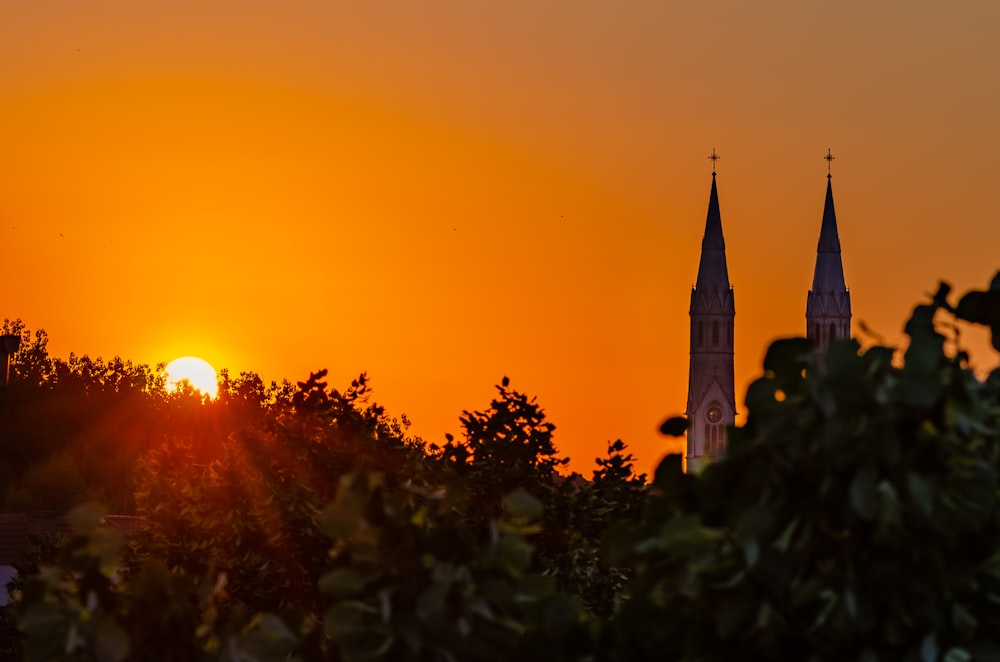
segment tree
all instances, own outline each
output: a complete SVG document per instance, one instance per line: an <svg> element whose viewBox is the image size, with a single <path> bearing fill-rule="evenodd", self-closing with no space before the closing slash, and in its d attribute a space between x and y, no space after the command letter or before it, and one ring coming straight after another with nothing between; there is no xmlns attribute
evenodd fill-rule
<svg viewBox="0 0 1000 662"><path fill-rule="evenodd" d="M368 403L368 378L363 374L343 392L327 388L322 370L300 384L290 399L262 418L256 418L221 442L222 456L205 463L198 460L189 441L173 441L145 457L138 475L137 512L143 520L136 550L140 559L161 558L172 571L182 571L191 576L225 572L231 596L254 611L297 610L316 614L322 601L315 581L326 564L329 544L315 522L321 508L335 497L339 478L349 472L364 469L381 472L393 482L406 480L410 459L423 460L422 443L402 436L403 431L386 418L381 407Z"/></svg>
<svg viewBox="0 0 1000 662"><path fill-rule="evenodd" d="M641 517L647 494L646 474L637 475L634 470L634 458L620 439L608 444L607 457L595 459L598 467L593 473L593 479L574 492L570 525L565 527L566 542L565 549L551 560L552 570L559 579L562 589L580 596L589 613L602 618L610 617L619 607L626 596L625 590L631 574L624 568L611 565L601 549L601 542L611 526L637 522Z"/></svg>
<svg viewBox="0 0 1000 662"><path fill-rule="evenodd" d="M155 368L116 357L109 360L71 353L66 360L49 356L45 331L30 332L20 320L4 322L3 332L21 335L21 347L12 357L10 386L0 396L0 447L4 459L0 469L0 500L7 511L39 510L62 512L67 503L96 498L120 515L134 513L134 468L139 457L169 440L185 440L199 463L206 464L222 456L224 442L235 430L263 425L264 421L290 408L294 390L288 382L264 384L257 374L246 372L232 379L224 370L218 398L211 401L189 386L167 392L161 365ZM53 482L37 479L38 475L56 475L61 459L69 458L76 472L61 490L45 488ZM73 486L73 495L65 494Z"/></svg>
<svg viewBox="0 0 1000 662"><path fill-rule="evenodd" d="M944 351L957 332L940 321L948 316L991 325L994 347L1000 340L1000 274L987 291L967 293L955 308L948 303L949 288L943 284L931 303L918 306L906 327L910 340L902 367L893 365L891 348L875 347L861 354L854 340L833 344L824 358L825 371L816 370L812 347L804 338L772 343L764 360L764 374L747 389L747 425L729 430L727 455L697 475L682 474L680 456L670 456L658 467L645 517L639 526L621 528L608 537L613 558L634 568L629 600L603 635L608 659L633 659L654 654L669 659L938 660L1000 659L1000 510L998 504L1000 441L1000 371L981 383L969 368L967 354ZM680 420L664 426L676 433L684 427Z"/></svg>
<svg viewBox="0 0 1000 662"><path fill-rule="evenodd" d="M536 550L533 569L553 578L560 590L582 597L584 605L592 614L604 616L616 609L627 577L620 569L609 567L601 558L600 539L613 521L633 521L639 516L645 496L643 486L646 478L634 474L632 457L621 440L609 444L607 458L597 458L598 469L589 483L577 474L563 476L559 471L570 459L560 456L554 442L554 426L534 399L512 388L506 376L496 388L498 395L484 411L465 411L460 420L464 430L464 440L460 442L450 438L435 457L456 472L469 492L471 522L478 527L502 515L503 496L517 489L524 489L543 505L539 530L530 537Z"/></svg>

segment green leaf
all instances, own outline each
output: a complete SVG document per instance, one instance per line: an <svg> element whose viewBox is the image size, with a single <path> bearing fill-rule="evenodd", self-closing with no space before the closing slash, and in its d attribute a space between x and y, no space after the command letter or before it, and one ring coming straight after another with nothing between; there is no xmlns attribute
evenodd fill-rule
<svg viewBox="0 0 1000 662"><path fill-rule="evenodd" d="M935 306L947 309L949 308L947 298L951 291L951 285L941 280L937 291L933 297L933 302Z"/></svg>
<svg viewBox="0 0 1000 662"><path fill-rule="evenodd" d="M679 454L667 454L659 463L654 473L653 484L664 489L675 481L683 480L685 476L683 469L683 456Z"/></svg>
<svg viewBox="0 0 1000 662"><path fill-rule="evenodd" d="M935 333L933 321L937 308L936 306L926 304L922 304L915 307L913 312L905 325L904 330L906 334L911 336L921 334L925 334L930 335Z"/></svg>
<svg viewBox="0 0 1000 662"><path fill-rule="evenodd" d="M904 364L907 372L920 374L931 373L938 369L944 358L944 337L936 332L930 333L922 331L918 333L912 333L910 343L904 355Z"/></svg>
<svg viewBox="0 0 1000 662"><path fill-rule="evenodd" d="M97 528L107 513L106 509L102 506L95 503L89 502L80 505L72 509L67 515L67 522L73 532L82 535L87 535Z"/></svg>
<svg viewBox="0 0 1000 662"><path fill-rule="evenodd" d="M123 532L113 529L96 530L89 536L86 546L83 551L89 556L98 560L101 573L106 577L111 578L118 569L124 538Z"/></svg>
<svg viewBox="0 0 1000 662"><path fill-rule="evenodd" d="M341 478L335 499L322 510L317 520L317 524L322 532L332 539L341 540L348 538L356 531L361 520L368 500L367 485L368 477L361 475L348 475Z"/></svg>
<svg viewBox="0 0 1000 662"><path fill-rule="evenodd" d="M41 639L48 638L62 627L66 616L60 605L47 602L34 602L23 609L19 615L18 621L20 629L30 638Z"/></svg>
<svg viewBox="0 0 1000 662"><path fill-rule="evenodd" d="M279 617L269 613L264 613L253 620L245 633L235 639L234 643L233 658L247 661L284 660L289 659L289 652L293 649L297 642L295 634Z"/></svg>
<svg viewBox="0 0 1000 662"><path fill-rule="evenodd" d="M773 376L783 387L802 379L802 369L809 363L814 346L811 340L799 337L774 340L769 347L766 353L763 365L765 372Z"/></svg>
<svg viewBox="0 0 1000 662"><path fill-rule="evenodd" d="M504 496L502 501L504 510L507 514L514 518L519 518L529 520L536 520L542 516L544 508L542 503L531 495L523 488L519 488Z"/></svg>
<svg viewBox="0 0 1000 662"><path fill-rule="evenodd" d="M777 403L776 394L779 389L775 380L767 377L762 377L753 381L747 388L745 399L745 403L751 414L760 413L765 413L774 410Z"/></svg>
<svg viewBox="0 0 1000 662"><path fill-rule="evenodd" d="M319 590L324 594L336 598L352 597L361 593L368 582L367 578L359 571L351 567L340 567L322 576L319 581Z"/></svg>
<svg viewBox="0 0 1000 662"><path fill-rule="evenodd" d="M825 358L826 374L832 381L849 382L853 383L860 377L863 364L859 355L860 346L856 340L850 339L835 342L830 345Z"/></svg>
<svg viewBox="0 0 1000 662"><path fill-rule="evenodd" d="M128 656L130 649L130 643L128 635L110 616L103 616L98 619L94 627L94 654L99 662L119 662Z"/></svg>
<svg viewBox="0 0 1000 662"><path fill-rule="evenodd" d="M687 429L688 425L687 419L683 417L672 417L664 421L659 428L660 433L669 436L679 437L683 435Z"/></svg>
<svg viewBox="0 0 1000 662"><path fill-rule="evenodd" d="M743 545L744 558L747 568L753 568L756 564L759 557L760 549L759 542L755 539L752 538L745 541Z"/></svg>
<svg viewBox="0 0 1000 662"><path fill-rule="evenodd" d="M809 630L817 630L823 627L833 612L838 603L838 597L835 591L828 588L820 591L818 597L822 605L817 614Z"/></svg>
<svg viewBox="0 0 1000 662"><path fill-rule="evenodd" d="M862 467L855 475L851 483L849 491L850 504L855 513L864 520L871 521L875 519L879 512L879 501L880 497L878 488L877 475L875 471L869 467Z"/></svg>
<svg viewBox="0 0 1000 662"><path fill-rule="evenodd" d="M952 622L956 628L967 637L972 638L974 635L979 623L973 612L960 603L952 604L951 615Z"/></svg>
<svg viewBox="0 0 1000 662"><path fill-rule="evenodd" d="M917 507L918 512L926 516L930 516L933 514L934 502L933 492L930 485L923 477L918 474L912 472L907 474L907 487L911 500Z"/></svg>
<svg viewBox="0 0 1000 662"><path fill-rule="evenodd" d="M880 480L877 486L878 496L878 507L880 523L884 525L899 525L899 498L895 488L889 480Z"/></svg>
<svg viewBox="0 0 1000 662"><path fill-rule="evenodd" d="M990 327L992 336L992 341L994 348L1000 350L1000 289L993 289L996 278L989 291L970 291L962 297L956 309L956 316L960 319Z"/></svg>
<svg viewBox="0 0 1000 662"><path fill-rule="evenodd" d="M798 517L796 517L788 524L778 538L774 542L772 546L777 550L784 553L788 551L790 545L800 521Z"/></svg>
<svg viewBox="0 0 1000 662"><path fill-rule="evenodd" d="M374 609L362 603L354 601L338 602L326 611L324 617L324 630L329 637L334 640L349 639L361 636L366 630L366 613L370 616Z"/></svg>

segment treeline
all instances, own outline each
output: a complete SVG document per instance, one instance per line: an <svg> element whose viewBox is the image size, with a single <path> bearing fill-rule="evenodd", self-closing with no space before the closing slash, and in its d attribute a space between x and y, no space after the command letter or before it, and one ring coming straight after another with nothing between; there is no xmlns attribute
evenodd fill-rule
<svg viewBox="0 0 1000 662"><path fill-rule="evenodd" d="M988 325L1000 350L1000 273L987 290L970 292L953 305L946 286L913 313L903 365L894 365L892 348L861 350L852 340L833 345L817 370L811 344L803 339L778 340L767 352L762 376L748 388L746 425L728 430L728 452L698 475L683 474L679 456L664 458L650 484L634 473L626 447L615 441L589 481L563 478L550 424L535 401L502 382L490 407L462 415L462 436L437 447L409 437L370 400L364 375L342 391L328 387L320 372L262 408L258 417L217 441L218 454L206 461L184 435L151 441L134 474L135 509L142 523L127 539L101 525L98 506L79 506L68 517L75 533L60 546L44 546L22 570L15 613L26 659L173 660L935 660L1000 660L1000 371L981 381L972 374L953 319ZM683 434L684 419L665 421L664 434Z"/></svg>
<svg viewBox="0 0 1000 662"><path fill-rule="evenodd" d="M134 469L139 458L169 440L185 440L203 464L221 456L222 443L234 430L255 425L282 409L290 407L295 387L287 382L265 384L256 373L242 373L234 378L224 371L220 376L219 398L208 401L190 387L168 392L161 369L117 358L106 360L71 354L66 360L48 354L48 337L44 330L32 332L19 320L5 320L1 333L21 336L21 347L11 358L9 387L0 394L0 508L5 512L35 512L64 513L70 506L89 500L100 501L116 514L134 514Z"/></svg>

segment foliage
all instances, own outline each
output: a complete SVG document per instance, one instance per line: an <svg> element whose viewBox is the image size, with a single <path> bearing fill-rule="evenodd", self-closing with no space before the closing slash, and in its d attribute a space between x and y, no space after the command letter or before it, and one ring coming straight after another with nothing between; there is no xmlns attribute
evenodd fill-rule
<svg viewBox="0 0 1000 662"><path fill-rule="evenodd" d="M729 429L727 455L697 475L683 475L679 456L667 457L657 471L643 523L615 531L607 540L610 556L635 568L629 600L604 633L602 645L608 659L753 660L1000 660L1000 510L998 504L1000 433L1000 372L981 383L971 371L964 351L948 356L943 315L991 325L995 346L1000 335L1000 276L987 291L967 294L955 309L947 302L949 288L943 284L931 303L918 306L906 327L910 340L901 368L892 363L893 350L878 346L861 354L854 340L832 345L825 357L825 370L816 370L811 344L801 339L777 340L766 353L763 376L750 385L747 395L748 419L745 427Z"/></svg>
<svg viewBox="0 0 1000 662"><path fill-rule="evenodd" d="M324 509L319 521L322 529L333 541L333 568L320 579L321 590L333 600L324 615L324 629L344 660L383 658L399 660L548 660L573 659L574 638L567 636L581 627L583 613L574 598L557 593L552 582L530 572L532 550L525 537L537 531L536 521L542 515L542 504L522 489L503 498L504 517L489 524L485 539L465 523L462 511L468 506L446 486L417 479L390 489L379 474L352 474L342 478L336 500Z"/></svg>
<svg viewBox="0 0 1000 662"><path fill-rule="evenodd" d="M136 507L144 521L122 556L120 538L100 524L101 510L82 505L69 516L73 532L56 563L40 563L21 580L16 611L26 659L169 660L634 660L1000 660L1000 503L1000 370L982 382L971 372L954 319L990 326L995 347L1000 336L1000 274L987 290L968 293L953 307L944 284L929 303L918 306L906 327L910 342L900 362L885 346L862 351L853 340L834 344L820 360L805 339L778 340L767 350L763 374L747 391L747 424L729 429L727 454L697 475L683 474L680 456L665 457L648 486L622 441L611 442L591 480L563 475L551 425L536 402L502 382L488 409L462 414L463 438L437 447L406 436L406 421L392 421L372 402L365 374L343 391L328 388L322 370L294 388L269 389L248 374L227 382L221 402L192 404L191 393L149 400L173 423L144 456L136 476ZM68 371L44 359L44 337L36 336L19 369L38 375L37 394L78 382L83 393L103 393L109 374L84 361ZM665 434L683 434L684 419L669 419L661 428ZM185 419L202 437L183 434Z"/></svg>
<svg viewBox="0 0 1000 662"><path fill-rule="evenodd" d="M543 410L536 404L535 400L510 388L508 379L504 377L497 389L500 397L493 399L487 411L466 411L460 419L465 432L465 441L459 444L450 439L443 450L442 457L471 479L470 484L477 492L478 500L489 515L499 514L501 496L518 487L529 489L536 485L551 484L558 468L568 463L568 458L559 458L553 440L554 425L546 420Z"/></svg>
<svg viewBox="0 0 1000 662"><path fill-rule="evenodd" d="M194 576L225 572L230 599L254 611L274 610L303 633L303 650L325 650L306 614L316 614L330 597L317 582L329 563L328 502L343 505L345 480L356 475L380 476L371 498L383 512L366 524L368 531L382 530L392 543L376 552L335 542L339 564L391 552L390 574L381 579L403 605L428 588L422 584L456 572L468 581L476 571L494 573L487 586L503 586L496 565L502 563L507 584L545 571L566 590L594 585L584 599L613 605L624 583L623 575L604 568L598 557L599 538L608 523L608 509L589 519L580 511L595 504L637 513L643 479L631 475L631 456L623 455L624 444L616 441L592 484L581 491L553 470L562 464L551 443L552 427L528 397L501 385L501 399L486 413L466 414L475 424L466 437L474 451L463 464L453 458L465 448L453 443L427 455L422 442L404 437L404 428L386 418L381 408L367 402L367 379L363 374L343 393L330 389L317 372L293 394L290 406L260 427L245 429L226 442L223 457L204 466L194 462L186 445L171 445L149 454L140 473L137 505L144 522L135 543L136 559L162 559L172 571ZM542 496L542 525L529 527L533 545L548 545L534 558L524 555L525 568L514 567L503 555L509 552L511 529L498 536L496 523L509 515L501 489L510 485ZM520 467L535 467L536 471L523 473L520 482L505 461L521 449ZM489 606L470 586L452 578L456 594ZM490 449L484 430L502 431L500 449ZM427 565L445 549L452 556ZM586 522L586 530L575 531L576 521ZM536 578L533 591L549 584ZM569 512L561 521L551 513ZM557 558L562 565L548 563L545 558ZM392 613L407 614L401 606ZM502 613L496 604L490 613Z"/></svg>
<svg viewBox="0 0 1000 662"><path fill-rule="evenodd" d="M218 399L209 402L191 388L166 392L162 370L115 357L109 360L72 354L65 360L49 356L47 334L41 330L31 333L20 320L3 322L2 333L21 336L20 348L11 358L9 385L0 398L0 507L9 512L64 512L67 507L90 499L99 500L120 515L134 513L133 469L138 458L170 439L188 440L200 463L220 457L221 441L240 428L259 424L275 410L288 405L293 391L287 383L265 386L257 374L244 373L234 378L223 371Z"/></svg>
<svg viewBox="0 0 1000 662"><path fill-rule="evenodd" d="M632 521L638 517L644 497L645 476L634 475L632 455L625 453L626 445L619 440L609 445L607 458L597 458L599 468L590 482L575 474L566 478L558 472L569 460L559 455L553 440L555 428L534 399L512 388L506 376L496 388L498 395L484 411L465 411L460 419L465 437L459 442L449 435L447 444L433 456L457 475L468 492L470 527L482 531L488 522L501 516L504 496L517 489L524 489L545 504L539 530L532 540L537 549L533 569L553 578L560 589L579 596L590 613L607 616L613 610L624 587L626 575L619 569L609 567L601 561L599 550L601 536L613 520Z"/></svg>
<svg viewBox="0 0 1000 662"><path fill-rule="evenodd" d="M233 597L256 611L291 609L315 611L321 600L315 583L326 561L327 543L314 521L324 504L333 499L338 477L358 466L399 473L407 454L420 455L421 442L403 437L378 406L367 404L367 377L362 375L343 393L326 387L323 370L301 383L287 405L257 425L245 427L222 444L222 457L205 464L196 462L189 443L170 443L150 453L143 461L137 479L136 508L143 521L135 547L139 558L161 558L171 569L197 576L207 572L227 572Z"/></svg>
<svg viewBox="0 0 1000 662"><path fill-rule="evenodd" d="M646 475L634 473L634 459L621 439L609 444L607 457L595 459L599 468L594 471L592 480L576 491L570 521L563 531L566 538L565 548L558 551L549 562L563 589L580 596L589 613L604 618L609 617L620 607L631 573L625 568L612 565L601 550L602 539L612 524L622 525L637 522L641 517L647 494ZM550 525L556 533L560 531L558 524L553 520Z"/></svg>
<svg viewBox="0 0 1000 662"><path fill-rule="evenodd" d="M34 511L45 511L64 512L72 506L85 500L88 494L88 487L85 483L76 458L67 451L60 451L48 457L43 462L28 469L18 484L7 491L6 504L11 510L23 512Z"/></svg>
<svg viewBox="0 0 1000 662"><path fill-rule="evenodd" d="M588 517L582 510L596 504L638 513L642 480L631 474L631 459L621 442L614 442L593 481L582 487L554 470L563 464L551 443L552 428L532 400L502 385L502 400L485 413L466 414L472 422L470 462L461 465L440 449L428 453L421 441L404 436L406 423L388 419L381 408L368 402L367 378L363 374L343 392L328 388L321 372L298 384L298 390L224 442L220 457L202 463L187 439L173 440L146 454L138 472L136 502L142 524L129 540L123 582L110 587L99 602L76 605L88 575L64 559L59 575L44 567L24 594L23 609L40 601L71 605L49 621L49 643L81 631L78 621L109 620L127 633L129 655L151 655L164 628L187 644L183 656L214 655L247 633L294 648L303 659L352 659L377 649L400 659L505 659L510 656L577 660L590 643L581 601L558 587L604 584L599 598L613 605L624 580L620 573L604 577L597 551L609 509ZM503 474L510 484L523 483L543 497L538 499L522 486L491 495L475 482L487 473ZM521 479L500 459L523 440L537 445L522 453L523 466L536 468ZM148 617L159 599L166 623L143 622L133 604L145 604ZM99 635L85 632L80 650L95 651ZM493 450L483 430L504 431ZM567 514L562 524L549 519L551 511ZM574 563L561 562L574 544ZM553 571L557 567L573 569L574 575ZM548 544L544 552L532 553L537 544Z"/></svg>
<svg viewBox="0 0 1000 662"><path fill-rule="evenodd" d="M198 583L187 575L170 573L161 562L151 561L140 566L128 582L118 581L122 534L100 525L104 509L87 503L72 510L67 519L74 533L65 545L59 565L43 567L39 573L25 582L17 608L19 625L24 635L23 655L26 661L59 659L107 662L169 660L184 661L213 660L283 659L294 643L294 636L271 616L263 615L250 620L241 631L227 630L217 617L225 600L224 581Z"/></svg>

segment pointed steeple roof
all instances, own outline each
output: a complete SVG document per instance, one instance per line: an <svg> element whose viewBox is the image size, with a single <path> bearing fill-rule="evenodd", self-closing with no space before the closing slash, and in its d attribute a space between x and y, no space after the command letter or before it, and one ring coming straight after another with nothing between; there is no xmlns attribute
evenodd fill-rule
<svg viewBox="0 0 1000 662"><path fill-rule="evenodd" d="M715 172L713 172L711 189L708 210L697 279L696 288L700 289L704 287L717 287L728 291L730 284L725 252L725 244L723 235Z"/></svg>
<svg viewBox="0 0 1000 662"><path fill-rule="evenodd" d="M815 267L812 291L818 293L841 292L846 290L841 254L841 249L837 225L832 188L832 178L828 173L828 183L823 216L817 252L817 259Z"/></svg>

